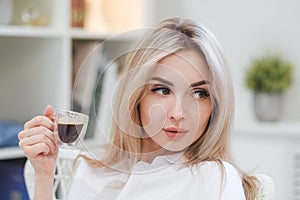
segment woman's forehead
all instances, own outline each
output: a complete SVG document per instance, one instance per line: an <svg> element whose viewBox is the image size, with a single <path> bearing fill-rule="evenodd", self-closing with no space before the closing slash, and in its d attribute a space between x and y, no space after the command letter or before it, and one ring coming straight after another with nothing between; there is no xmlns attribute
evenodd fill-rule
<svg viewBox="0 0 300 200"><path fill-rule="evenodd" d="M190 82L195 82L201 80L209 80L209 69L205 59L204 60L203 56L196 51L190 50L192 51L185 51L174 54L169 55L158 62L153 71L151 76L163 76L167 78L178 77L185 79Z"/></svg>

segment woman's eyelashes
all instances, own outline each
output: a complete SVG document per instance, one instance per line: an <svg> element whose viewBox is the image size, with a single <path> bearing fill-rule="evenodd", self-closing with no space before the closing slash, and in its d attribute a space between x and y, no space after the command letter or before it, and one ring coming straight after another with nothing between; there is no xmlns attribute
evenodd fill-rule
<svg viewBox="0 0 300 200"><path fill-rule="evenodd" d="M151 88L151 92L159 94L165 96L165 95L169 95L171 94L171 90L167 87L166 86L156 85L158 86L154 86Z"/></svg>
<svg viewBox="0 0 300 200"><path fill-rule="evenodd" d="M197 88L199 89L193 89L192 96L196 98L201 99L205 98L210 97L210 92L209 94L208 90L201 88Z"/></svg>
<svg viewBox="0 0 300 200"><path fill-rule="evenodd" d="M190 96L197 99L204 99L211 96L207 89L201 88L195 88L190 91ZM162 85L153 85L151 88L151 92L154 93L164 96L171 95L173 93L171 89L169 87Z"/></svg>

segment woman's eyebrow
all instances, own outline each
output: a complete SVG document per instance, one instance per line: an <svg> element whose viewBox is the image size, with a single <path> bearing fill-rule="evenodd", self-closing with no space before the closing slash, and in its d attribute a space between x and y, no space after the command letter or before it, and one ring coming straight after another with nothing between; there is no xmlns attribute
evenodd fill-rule
<svg viewBox="0 0 300 200"><path fill-rule="evenodd" d="M174 84L169 81L164 79L160 77L153 77L149 80L155 80L163 83L171 86L174 86Z"/></svg>
<svg viewBox="0 0 300 200"><path fill-rule="evenodd" d="M211 83L207 80L201 80L203 81L196 82L192 84L191 83L191 87L194 87L206 84L207 84Z"/></svg>

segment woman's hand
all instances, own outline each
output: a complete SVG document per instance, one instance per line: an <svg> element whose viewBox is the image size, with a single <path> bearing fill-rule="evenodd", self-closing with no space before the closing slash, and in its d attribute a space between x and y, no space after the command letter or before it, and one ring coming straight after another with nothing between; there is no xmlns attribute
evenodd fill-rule
<svg viewBox="0 0 300 200"><path fill-rule="evenodd" d="M54 133L54 111L52 107L48 105L45 109L43 116L37 116L33 118L24 124L24 130L18 134L19 140L19 145L23 150L26 156L29 160L35 170L35 176L54 176L56 164L56 160L58 152L58 140Z"/></svg>

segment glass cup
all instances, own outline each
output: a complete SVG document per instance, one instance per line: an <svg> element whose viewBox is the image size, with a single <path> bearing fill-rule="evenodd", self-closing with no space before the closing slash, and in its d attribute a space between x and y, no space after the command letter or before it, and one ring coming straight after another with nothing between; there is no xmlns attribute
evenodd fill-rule
<svg viewBox="0 0 300 200"><path fill-rule="evenodd" d="M60 147L66 149L75 149L79 148L80 143L83 141L84 137L85 136L89 118L88 115L81 113L76 112L67 110L58 110L55 117L55 132L61 145Z"/></svg>

